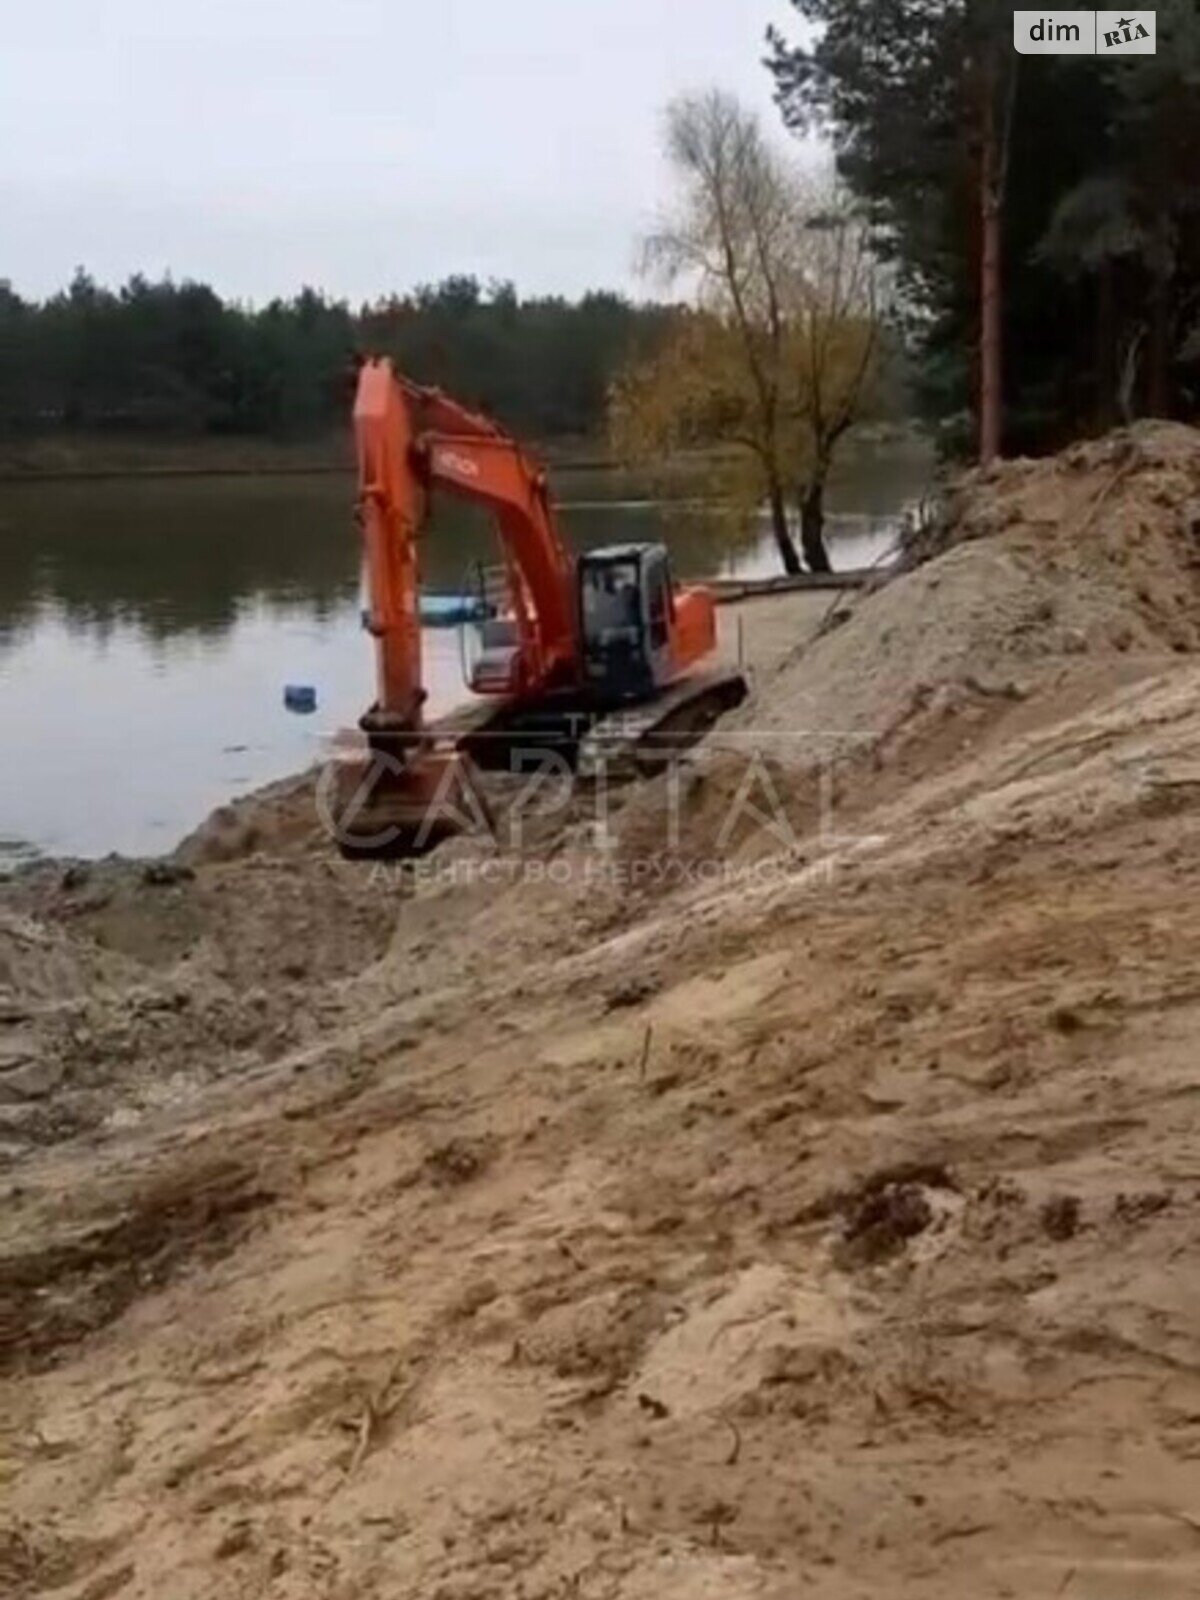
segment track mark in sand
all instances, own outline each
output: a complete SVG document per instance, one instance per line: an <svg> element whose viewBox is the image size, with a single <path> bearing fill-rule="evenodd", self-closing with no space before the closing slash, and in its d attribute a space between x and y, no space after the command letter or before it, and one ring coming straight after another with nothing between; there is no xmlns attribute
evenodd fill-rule
<svg viewBox="0 0 1200 1600"><path fill-rule="evenodd" d="M244 1234L248 1216L276 1198L260 1184L256 1170L229 1159L162 1174L133 1195L119 1219L68 1242L44 1244L0 1259L0 1373L53 1361L60 1349L113 1322L136 1298L166 1284L189 1259L214 1260L229 1252Z"/></svg>

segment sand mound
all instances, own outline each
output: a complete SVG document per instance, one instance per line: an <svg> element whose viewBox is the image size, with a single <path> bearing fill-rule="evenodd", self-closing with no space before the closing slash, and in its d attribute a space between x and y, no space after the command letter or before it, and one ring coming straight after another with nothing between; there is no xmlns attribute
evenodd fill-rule
<svg viewBox="0 0 1200 1600"><path fill-rule="evenodd" d="M112 859L97 864L37 865L8 882L0 912L0 1165L30 1145L54 1141L190 1097L218 1078L243 1076L318 1037L328 1015L340 1015L339 984L368 968L386 949L397 918L396 893L386 884L375 889L324 852L310 857L258 857L192 868L170 861L142 863Z"/></svg>
<svg viewBox="0 0 1200 1600"><path fill-rule="evenodd" d="M763 731L883 735L928 691L950 682L991 690L1015 680L1027 688L1068 657L1186 653L1200 646L1200 432L1175 424L1150 423L1077 447L1049 460L1012 462L966 475L950 492L941 519L910 546L910 561L920 563L861 599L842 623L790 657L760 685L742 720Z"/></svg>
<svg viewBox="0 0 1200 1600"><path fill-rule="evenodd" d="M216 809L181 842L174 853L175 860L192 868L212 863L242 861L258 853L276 858L301 856L323 851L326 841L316 808L316 772L312 770L284 779Z"/></svg>
<svg viewBox="0 0 1200 1600"><path fill-rule="evenodd" d="M1200 432L1179 425L1150 422L1043 461L1014 461L963 475L950 490L937 519L908 542L905 570L852 600L835 600L820 630L755 679L751 698L696 752L673 801L664 783L644 785L630 795L615 825L625 860L703 864L714 871L807 850L816 835L829 835L919 778L952 768L986 739L1006 739L1070 715L1200 649Z"/></svg>

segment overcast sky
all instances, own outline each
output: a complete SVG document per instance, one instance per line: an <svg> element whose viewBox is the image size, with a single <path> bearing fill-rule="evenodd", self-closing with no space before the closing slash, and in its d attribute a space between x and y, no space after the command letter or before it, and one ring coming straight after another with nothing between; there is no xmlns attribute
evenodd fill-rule
<svg viewBox="0 0 1200 1600"><path fill-rule="evenodd" d="M789 0L37 0L6 10L0 69L0 269L24 295L42 295L62 285L78 263L111 284L138 270L208 280L224 294L260 301L306 283L358 300L458 271L513 279L523 292L637 287L630 270L634 237L666 193L659 143L661 107L674 92L718 83L734 90L778 127L761 58L768 22L798 31Z"/></svg>

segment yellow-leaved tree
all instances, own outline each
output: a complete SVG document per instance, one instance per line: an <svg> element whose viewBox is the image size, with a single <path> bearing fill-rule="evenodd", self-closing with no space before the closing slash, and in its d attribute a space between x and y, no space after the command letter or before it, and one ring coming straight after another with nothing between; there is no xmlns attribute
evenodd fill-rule
<svg viewBox="0 0 1200 1600"><path fill-rule="evenodd" d="M767 143L757 119L728 94L714 90L672 101L666 115L666 148L680 190L674 208L642 243L642 269L688 295L659 348L630 365L613 383L609 414L614 446L627 461L659 461L683 449L702 450L725 498L734 505L766 503L785 572L804 569L792 535L789 506L797 512L804 563L813 573L830 570L824 537L824 495L839 443L872 397L880 356L879 274L865 228L835 187L814 185Z"/></svg>

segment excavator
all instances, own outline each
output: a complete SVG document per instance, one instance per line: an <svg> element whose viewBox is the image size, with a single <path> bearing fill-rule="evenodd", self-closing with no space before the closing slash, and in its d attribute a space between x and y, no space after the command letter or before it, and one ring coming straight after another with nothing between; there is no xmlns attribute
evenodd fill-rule
<svg viewBox="0 0 1200 1600"><path fill-rule="evenodd" d="M578 761L581 749L650 748L659 739L701 730L746 694L739 672L696 670L716 648L715 602L710 590L675 586L665 545L624 543L573 555L559 531L545 467L493 420L397 373L387 358L370 358L359 367L353 417L358 471L358 519L363 539L367 629L375 642L377 698L359 721L366 748L337 763L332 792L325 795L326 818L345 856L403 857L420 854L483 817L490 820L484 770L503 770L517 748L550 746ZM482 506L490 513L503 555L498 599L479 622L479 647L467 683L477 700L465 714L428 724L424 716L419 556L434 494L448 494Z"/></svg>

